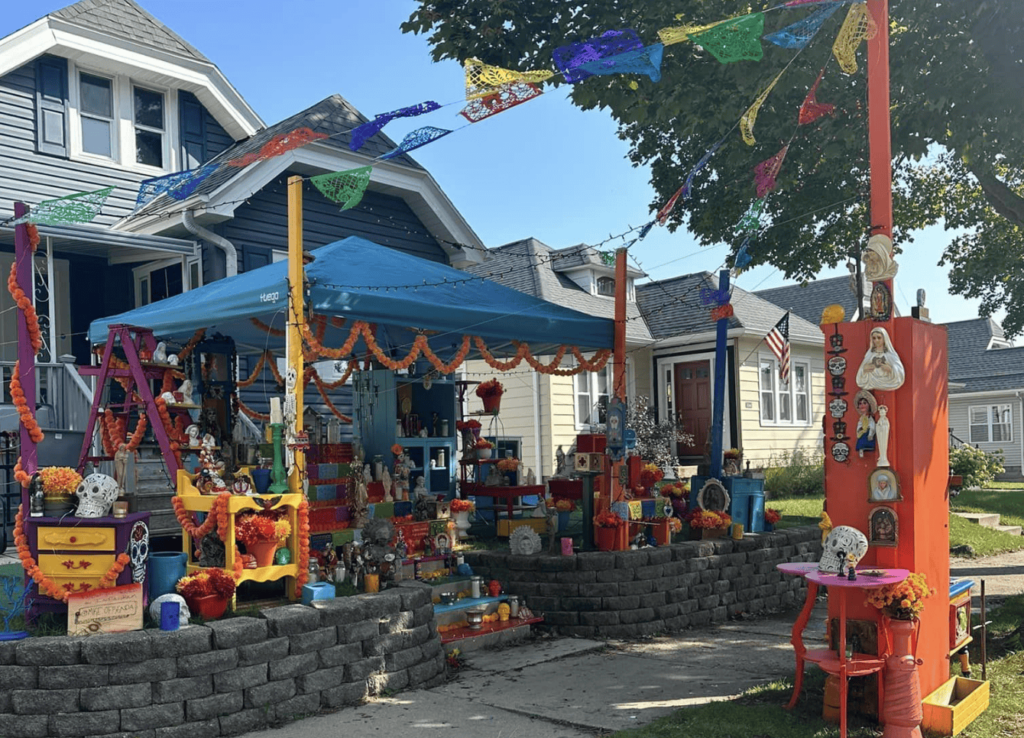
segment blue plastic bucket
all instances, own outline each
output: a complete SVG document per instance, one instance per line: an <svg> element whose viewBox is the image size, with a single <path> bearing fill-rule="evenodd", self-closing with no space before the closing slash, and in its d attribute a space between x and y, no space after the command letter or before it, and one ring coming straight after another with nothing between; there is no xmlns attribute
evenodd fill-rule
<svg viewBox="0 0 1024 738"><path fill-rule="evenodd" d="M251 475L256 492L261 495L265 495L269 488L271 481L271 469L256 468L251 471Z"/></svg>
<svg viewBox="0 0 1024 738"><path fill-rule="evenodd" d="M187 554L183 552L151 552L149 558L149 602L153 601L161 595L176 592L175 587L178 580L186 575Z"/></svg>

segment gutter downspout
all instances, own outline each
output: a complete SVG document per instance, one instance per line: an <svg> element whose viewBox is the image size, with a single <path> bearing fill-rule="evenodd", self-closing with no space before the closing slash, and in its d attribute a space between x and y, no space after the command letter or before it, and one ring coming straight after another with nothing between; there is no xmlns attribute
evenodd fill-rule
<svg viewBox="0 0 1024 738"><path fill-rule="evenodd" d="M237 250L231 242L196 223L190 210L184 210L182 214L181 223L193 235L216 246L224 252L226 259L226 266L225 277L237 276Z"/></svg>
<svg viewBox="0 0 1024 738"><path fill-rule="evenodd" d="M541 433L541 413L540 406L541 400L538 374L535 370L532 374L532 386L534 398L533 408L534 442L537 467L537 482L542 484L544 479L543 470L542 444Z"/></svg>

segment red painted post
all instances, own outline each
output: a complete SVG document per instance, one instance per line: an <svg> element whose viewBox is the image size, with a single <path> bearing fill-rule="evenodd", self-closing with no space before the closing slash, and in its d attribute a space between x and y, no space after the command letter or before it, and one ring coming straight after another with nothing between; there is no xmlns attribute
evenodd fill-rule
<svg viewBox="0 0 1024 738"><path fill-rule="evenodd" d="M891 238L893 230L891 146L888 0L868 0L867 7L878 28L877 34L867 42L868 60L868 103L871 193L870 197L872 234L883 234ZM892 290L891 280L887 285Z"/></svg>

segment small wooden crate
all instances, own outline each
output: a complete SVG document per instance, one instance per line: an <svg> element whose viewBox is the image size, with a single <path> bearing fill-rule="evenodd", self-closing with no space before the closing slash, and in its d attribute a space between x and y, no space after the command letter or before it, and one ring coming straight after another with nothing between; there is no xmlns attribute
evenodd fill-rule
<svg viewBox="0 0 1024 738"><path fill-rule="evenodd" d="M947 681L923 700L923 727L936 734L953 737L961 732L989 706L990 692L989 682L969 679L961 677L954 677Z"/></svg>
<svg viewBox="0 0 1024 738"><path fill-rule="evenodd" d="M517 527L528 526L541 535L547 534L547 518L525 518L512 520L504 519L498 520L497 525L497 535L503 537L508 537Z"/></svg>

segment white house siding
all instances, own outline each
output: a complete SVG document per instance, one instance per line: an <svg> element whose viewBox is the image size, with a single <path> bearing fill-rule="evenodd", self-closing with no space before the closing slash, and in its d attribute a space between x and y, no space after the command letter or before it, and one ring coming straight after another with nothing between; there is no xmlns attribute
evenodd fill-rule
<svg viewBox="0 0 1024 738"><path fill-rule="evenodd" d="M825 367L822 347L791 344L792 362L808 362L810 371L810 418L806 425L762 425L760 417L760 398L758 378L760 356L773 356L765 344L749 337L738 338L737 352L738 396L738 413L740 428L740 442L744 458L754 466L763 466L773 458L778 459L797 450L819 455L823 450L822 421L826 406Z"/></svg>
<svg viewBox="0 0 1024 738"><path fill-rule="evenodd" d="M466 362L467 378L473 381L481 382L493 377L499 380L504 388L498 420L492 425L490 416L473 415L481 422L485 436L496 429L498 435L520 438L521 444L521 460L526 468L532 468L539 475L535 449L533 371L523 363L516 369L509 372L498 372L492 369L484 362L479 360ZM467 394L467 409L469 413L477 413L483 410L482 402L471 387ZM542 418L541 432L544 436L543 417L546 411L542 402L541 409Z"/></svg>
<svg viewBox="0 0 1024 738"><path fill-rule="evenodd" d="M1004 394L985 394L978 396L966 396L954 394L949 396L949 423L953 434L962 441L978 447L987 452L1002 451L1007 475L1020 477L1022 466L1022 440L1024 440L1024 429L1022 429L1022 399L1011 392ZM1012 416L1012 438L1009 442L983 443L971 442L969 408L975 406L1001 405L1010 404Z"/></svg>
<svg viewBox="0 0 1024 738"><path fill-rule="evenodd" d="M650 404L654 404L652 350L644 348L636 350L630 353L630 374L629 378L632 384L633 397L646 397Z"/></svg>

